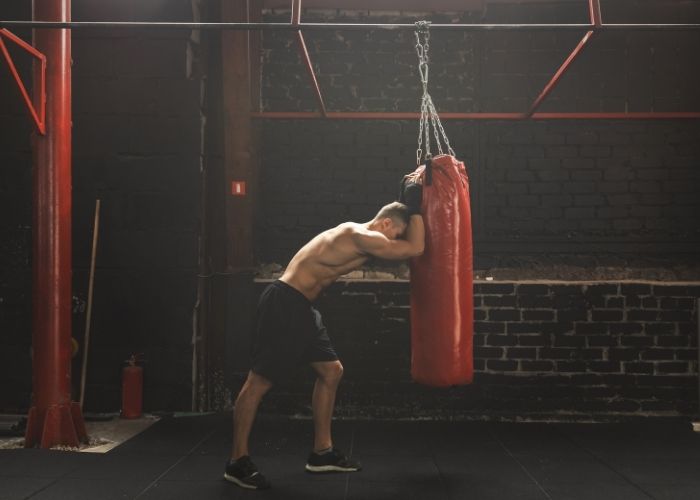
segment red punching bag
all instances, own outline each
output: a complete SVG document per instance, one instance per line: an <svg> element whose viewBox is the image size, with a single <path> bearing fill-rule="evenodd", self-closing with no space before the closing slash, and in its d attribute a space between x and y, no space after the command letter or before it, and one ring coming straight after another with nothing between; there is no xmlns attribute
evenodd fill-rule
<svg viewBox="0 0 700 500"><path fill-rule="evenodd" d="M450 155L438 155L418 168L410 177L420 176L423 186L422 211L425 229L425 250L422 256L410 260L411 279L410 289L412 354L411 359L411 376L417 382L425 385L441 387L471 383L473 379L473 263L469 180L464 164Z"/></svg>

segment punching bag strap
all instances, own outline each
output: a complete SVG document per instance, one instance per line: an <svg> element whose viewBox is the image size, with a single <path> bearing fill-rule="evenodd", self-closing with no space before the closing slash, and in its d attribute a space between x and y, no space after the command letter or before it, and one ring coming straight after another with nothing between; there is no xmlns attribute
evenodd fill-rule
<svg viewBox="0 0 700 500"><path fill-rule="evenodd" d="M407 182L408 176L404 176L401 180L400 182L398 200L401 203L405 203L404 191Z"/></svg>
<svg viewBox="0 0 700 500"><path fill-rule="evenodd" d="M425 165L425 177L424 179L425 185L429 186L432 185L432 158L426 158Z"/></svg>
<svg viewBox="0 0 700 500"><path fill-rule="evenodd" d="M454 157L456 155L450 145L431 97L428 91L429 68L428 64L429 60L428 56L430 35L429 30L430 22L426 21L415 22L416 26L415 37L416 35L416 50L419 61L418 67L423 91L421 102L421 113L419 127L417 153L417 165L421 165L421 158L425 155L426 160L431 157L430 142L430 132L431 126L439 154L444 154L441 141L441 138L445 145L449 154ZM425 142L425 152L423 149L423 142Z"/></svg>

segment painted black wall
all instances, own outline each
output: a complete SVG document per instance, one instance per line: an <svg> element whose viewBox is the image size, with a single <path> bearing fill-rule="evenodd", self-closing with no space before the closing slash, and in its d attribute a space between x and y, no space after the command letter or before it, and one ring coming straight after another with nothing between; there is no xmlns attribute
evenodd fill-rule
<svg viewBox="0 0 700 500"><path fill-rule="evenodd" d="M146 409L188 409L190 404L192 310L195 300L201 147L200 77L192 74L189 53L198 50L187 31L73 31L73 240L74 336L82 345L95 198L103 200L93 311L93 321L85 409L89 411L114 411L120 408L120 369L131 353L143 353L146 360L145 399ZM31 123L7 70L0 70L0 122L4 125L0 140L0 312L1 349L0 407L7 411L24 411L29 407L31 390L31 159L29 142ZM73 20L193 20L190 1L108 3L87 1L73 2ZM5 19L31 19L30 2L2 2L0 16ZM20 51L13 52L30 86L29 58ZM78 386L80 364L78 356L73 364L73 385ZM25 40L31 40L31 33L18 31Z"/></svg>
<svg viewBox="0 0 700 500"><path fill-rule="evenodd" d="M490 270L508 267L572 265L581 267L566 278L590 278L594 267L620 269L683 266L697 278L700 247L700 176L700 125L697 120L681 121L605 121L445 122L445 129L458 156L465 161L470 174L476 269ZM396 195L397 180L414 166L418 123L410 121L382 122L360 121L269 121L265 123L263 215L259 256L262 261L285 263L301 243L320 229L347 219L366 220ZM694 62L699 33L607 32L595 36L539 110L543 112L578 112L692 111L700 109L700 70ZM433 32L430 41L430 90L438 110L454 112L525 112L583 34L571 32L499 33ZM329 111L417 111L420 91L413 32L309 32L306 39ZM292 35L277 31L264 34L263 108L278 111L318 109ZM587 14L584 3L491 5L485 13L428 16L435 22L552 23L585 23ZM700 4L683 1L664 9L655 2L615 2L615 6L602 5L605 22L683 22L700 19ZM386 15L312 12L303 17L308 22L414 22L416 18L397 13ZM269 14L269 21L285 22L287 12Z"/></svg>

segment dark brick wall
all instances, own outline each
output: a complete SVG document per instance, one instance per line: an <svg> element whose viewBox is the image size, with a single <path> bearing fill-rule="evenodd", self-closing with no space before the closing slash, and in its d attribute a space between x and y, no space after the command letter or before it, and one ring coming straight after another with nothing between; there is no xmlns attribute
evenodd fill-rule
<svg viewBox="0 0 700 500"><path fill-rule="evenodd" d="M697 279L700 244L700 175L700 125L695 121L648 121L446 122L445 127L458 156L467 163L471 184L476 269L518 267L511 262L527 255L535 263L570 262L572 256L611 268L686 266ZM264 200L259 231L259 260L284 264L300 244L317 231L347 219L361 220L371 217L379 205L393 200L399 176L413 168L418 124L412 121L374 122L265 121L263 158ZM540 111L698 111L700 76L693 52L700 42L698 33L605 33L595 37L543 105ZM487 33L433 32L431 39L431 92L439 111L524 112L580 38L580 33ZM417 111L419 94L413 33L409 32L309 32L306 39L329 111ZM316 104L292 35L282 32L264 33L264 65L262 103L266 110L316 110ZM491 5L485 13L428 16L435 22L586 22L586 5ZM681 22L700 19L698 3L687 2L662 15L650 2L621 2L634 10L637 22ZM414 22L414 16L312 11L304 15L306 21L371 22ZM624 23L627 11L617 5L604 20ZM269 12L268 21L286 21L287 12Z"/></svg>
<svg viewBox="0 0 700 500"><path fill-rule="evenodd" d="M637 416L685 416L697 413L697 286L615 280L629 275L698 280L700 241L698 179L700 127L696 121L632 121L448 122L444 125L458 156L466 162L470 177L476 275L567 279L560 282L475 282L475 381L472 385L440 390L418 386L410 381L410 334L407 281L342 282L332 286L318 304L347 371L338 401L340 415L601 420ZM395 196L397 180L414 166L417 123L408 121L267 121L263 123L263 201L258 236L260 261L286 263L299 246L320 230L345 220L366 220ZM542 106L541 111L671 111L700 109L696 91L700 78L692 53L700 40L697 34L607 33L595 38ZM524 112L582 35L571 33L468 33L432 33L430 90L439 111L482 112ZM307 43L329 111L417 111L419 94L413 33L378 32L306 33ZM316 110L316 104L291 35L265 32L262 105L265 110ZM586 5L490 4L486 13L429 17L436 22L587 22ZM609 22L683 22L700 17L697 3L682 3L672 12L651 2L603 2L604 19ZM311 374L307 371L273 393L263 404L266 410L309 415ZM305 21L414 22L403 14L305 12ZM287 12L270 12L270 21L286 21Z"/></svg>
<svg viewBox="0 0 700 500"><path fill-rule="evenodd" d="M497 265L499 255L533 253L627 254L610 258L607 265L626 267L625 256L631 261L644 255L669 256L668 263L685 251L696 262L700 232L700 201L698 197L700 154L700 126L694 122L620 122L446 123L458 156L466 161L470 178L476 269ZM348 219L362 221L372 217L380 205L395 199L399 177L412 168L415 144L415 123L406 122L306 122L302 123L271 121L265 123L265 143L276 145L264 150L264 200L260 234L259 257L264 262L285 262L306 239L322 229Z"/></svg>
<svg viewBox="0 0 700 500"><path fill-rule="evenodd" d="M195 299L196 282L201 120L200 99L201 77L188 71L188 52L197 51L188 31L73 31L73 281L75 307L73 334L82 344L95 198L102 199L101 225L96 274L86 411L114 411L120 407L120 372L123 361L133 352L143 352L146 361L144 406L148 409L190 409L192 312ZM23 411L30 405L31 381L31 191L30 122L6 69L0 69L0 168L0 363L2 367L0 409ZM73 20L192 20L191 1L107 3L84 0L73 2ZM0 17L7 19L30 19L30 2L2 2ZM15 55L30 82L28 58L18 51ZM73 365L74 382L77 388L80 365L78 356ZM29 41L30 33L17 32Z"/></svg>
<svg viewBox="0 0 700 500"><path fill-rule="evenodd" d="M16 406L18 398L26 399L31 388L31 368L29 362L29 330L28 321L31 305L31 266L30 262L32 217L31 190L30 135L32 126L20 95L3 59L0 69L0 408ZM12 50L18 69L27 83L31 77L29 56L17 57L21 52ZM1 5L0 11L9 17L24 18L29 7Z"/></svg>
<svg viewBox="0 0 700 500"><path fill-rule="evenodd" d="M130 351L145 353L144 405L149 409L186 409L190 408L192 311L195 300L199 209L198 191L201 147L200 79L188 68L189 31L120 31L108 32L75 32L73 53L74 65L74 291L81 299L85 300L94 197L102 198L103 213L95 295L90 382L85 399L97 408L113 410L120 407L119 369ZM136 2L121 10L120 19L192 20L191 2L184 0L165 2ZM84 8L74 7L75 19L114 18L116 9L85 1ZM83 324L75 324L73 330L82 331Z"/></svg>
<svg viewBox="0 0 700 500"><path fill-rule="evenodd" d="M213 66L205 76L196 70L200 51L219 61L216 37L200 44L185 31L74 31L74 337L82 339L94 199L100 196L103 205L86 410L117 410L121 362L133 351L146 353L146 409L187 409L190 401L192 313L196 289L200 167L222 170L220 71ZM410 384L406 282L369 282L335 285L320 304L348 371L339 407L343 414L468 414L608 414L618 411L636 414L690 414L695 400L693 305L688 301L698 290L657 284L636 293L620 283L553 285L546 290L519 283L480 283L477 287L477 382L471 386L439 392ZM458 154L468 165L471 184L476 268L555 277L548 263L575 264L582 270L576 278L608 277L651 264L664 271L663 278L700 279L698 175L700 127L696 121L582 122L448 122L444 125ZM261 207L256 232L258 260L285 264L295 250L318 231L345 220L365 220L395 196L399 177L413 168L417 128L414 122L264 121ZM700 74L692 50L698 46L697 34L609 34L596 38L543 106L542 111L629 111L700 110ZM30 122L6 69L0 72L0 410L21 412L28 407L31 388L31 199ZM483 34L434 33L431 42L431 90L440 111L523 111L577 40L573 34ZM330 110L416 111L419 97L413 34L405 32L307 33L310 51ZM267 110L314 110L315 102L290 32L265 33L262 105ZM74 20L192 20L190 0L108 2L74 0ZM430 17L441 22L586 22L585 5L489 4L486 12ZM698 22L698 2L681 2L671 9L643 1L602 3L606 22ZM255 300L231 280L226 325L245 322ZM341 12L304 12L304 20L415 21L410 16ZM227 332L228 377L245 366L246 340L243 328ZM295 387L280 390L267 404L290 410L304 400ZM29 2L13 1L0 4L0 18L30 18ZM16 53L21 71L29 79L29 59ZM201 148L203 114L207 118L206 151ZM289 13L269 13L266 19L288 21Z"/></svg>
<svg viewBox="0 0 700 500"><path fill-rule="evenodd" d="M338 400L338 415L480 418L514 417L524 418L605 419L650 416L691 416L698 412L697 345L698 335L697 312L700 285L651 282L475 282L474 384L446 389L425 388L410 381L409 284L405 281L346 281L333 284L317 303L346 371ZM266 411L281 410L305 414L309 412L310 374L302 372L290 382L277 388L264 403ZM257 283L258 294L267 283Z"/></svg>

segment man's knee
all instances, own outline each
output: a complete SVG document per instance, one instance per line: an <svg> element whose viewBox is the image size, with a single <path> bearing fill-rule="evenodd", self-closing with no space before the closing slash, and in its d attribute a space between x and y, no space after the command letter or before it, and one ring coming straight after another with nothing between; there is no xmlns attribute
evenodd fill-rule
<svg viewBox="0 0 700 500"><path fill-rule="evenodd" d="M271 389L273 385L272 381L265 377L252 371L250 371L247 379L241 392L245 392L253 396L261 397Z"/></svg>
<svg viewBox="0 0 700 500"><path fill-rule="evenodd" d="M318 376L321 379L326 383L333 384L337 384L342 377L344 369L340 361L337 360L332 362L328 362L316 363L315 366Z"/></svg>

